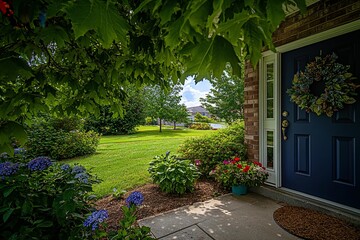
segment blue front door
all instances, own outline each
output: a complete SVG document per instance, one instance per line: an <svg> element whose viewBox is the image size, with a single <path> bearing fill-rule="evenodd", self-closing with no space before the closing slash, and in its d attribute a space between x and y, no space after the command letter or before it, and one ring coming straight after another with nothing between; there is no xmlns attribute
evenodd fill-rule
<svg viewBox="0 0 360 240"><path fill-rule="evenodd" d="M281 59L281 71L282 107L281 112L288 111L288 117L281 116L281 120L287 119L290 125L285 129L286 140L282 137L282 186L294 190L359 209L360 209L360 91L358 91L357 102L336 113L331 118L324 115L318 116L300 109L297 105L291 102L286 90L290 88L294 74L304 69L307 63L314 60L315 56L330 54L334 52L339 57L337 62L351 66L349 71L357 77L356 83L360 84L360 31L351 33L282 54ZM314 85L311 90L315 93L321 93L323 86Z"/></svg>

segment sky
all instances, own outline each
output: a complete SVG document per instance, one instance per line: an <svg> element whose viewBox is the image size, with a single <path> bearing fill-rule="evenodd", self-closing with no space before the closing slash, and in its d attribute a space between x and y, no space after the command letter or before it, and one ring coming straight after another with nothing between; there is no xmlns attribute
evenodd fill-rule
<svg viewBox="0 0 360 240"><path fill-rule="evenodd" d="M185 82L182 92L180 94L182 95L182 99L181 103L185 104L187 108L188 107L200 106L201 104L199 100L200 98L204 98L207 93L209 93L211 87L211 83L207 80L204 79L196 84L195 83L194 79L192 77L188 77Z"/></svg>

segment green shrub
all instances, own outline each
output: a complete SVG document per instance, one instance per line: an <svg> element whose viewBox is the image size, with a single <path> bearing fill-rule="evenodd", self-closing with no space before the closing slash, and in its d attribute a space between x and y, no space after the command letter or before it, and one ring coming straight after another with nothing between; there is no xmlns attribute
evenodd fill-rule
<svg viewBox="0 0 360 240"><path fill-rule="evenodd" d="M29 128L28 133L28 140L25 146L27 150L27 155L31 157L40 156L48 156L52 158L57 160L64 159L91 154L95 153L99 142L100 136L93 131L76 130L68 131L54 127L52 122L43 122L39 124L35 124Z"/></svg>
<svg viewBox="0 0 360 240"><path fill-rule="evenodd" d="M208 123L199 122L196 122L192 123L188 126L190 129L201 130L210 130L211 128L210 124Z"/></svg>
<svg viewBox="0 0 360 240"><path fill-rule="evenodd" d="M40 157L30 161L26 164L12 163L10 162L0 163L0 189L1 193L0 202L0 211L2 216L0 219L0 239L83 239L86 234L83 224L85 217L92 209L90 192L92 191L92 184L100 181L94 177L82 167L77 165L72 167L66 164L62 165L52 162L47 157Z"/></svg>
<svg viewBox="0 0 360 240"><path fill-rule="evenodd" d="M148 170L154 183L159 185L160 189L166 193L170 193L183 194L188 191L193 191L196 179L199 177L199 173L195 165L188 160L178 160L174 155L170 157L168 152L166 155L156 156L150 164L150 166Z"/></svg>
<svg viewBox="0 0 360 240"><path fill-rule="evenodd" d="M197 160L197 165L200 171L204 176L208 176L211 170L215 169L216 165L220 163L225 159L231 158L235 156L241 157L241 159L246 160L246 147L244 143L244 127L243 122L238 121L224 129L218 130L212 134L201 137L187 139L184 143L180 145L178 151L183 158L189 159L193 161Z"/></svg>
<svg viewBox="0 0 360 240"><path fill-rule="evenodd" d="M210 118L206 116L201 115L199 112L195 114L194 119L195 122L200 122L209 123L213 122L213 119Z"/></svg>

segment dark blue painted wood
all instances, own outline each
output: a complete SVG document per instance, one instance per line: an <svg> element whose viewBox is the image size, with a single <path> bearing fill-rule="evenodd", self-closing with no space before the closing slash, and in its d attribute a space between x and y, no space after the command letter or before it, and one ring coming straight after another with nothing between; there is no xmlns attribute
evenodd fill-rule
<svg viewBox="0 0 360 240"><path fill-rule="evenodd" d="M290 123L286 133L288 137L287 141L282 140L282 186L291 189L360 209L360 96L357 97L357 103L349 106L337 113L331 118L306 112L290 101L290 97L285 91L291 87L291 82L295 73L304 69L307 62L314 60L315 56L328 54L334 52L339 56L338 62L351 66L350 71L358 77L357 81L360 85L360 30L352 33L341 36L282 54L282 111L286 110L290 114L286 118ZM321 89L312 89L316 92L321 92Z"/></svg>

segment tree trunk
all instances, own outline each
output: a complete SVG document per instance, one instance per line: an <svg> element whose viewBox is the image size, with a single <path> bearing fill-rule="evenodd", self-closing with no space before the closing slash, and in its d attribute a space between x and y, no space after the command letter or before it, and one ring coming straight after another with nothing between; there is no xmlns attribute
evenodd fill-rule
<svg viewBox="0 0 360 240"><path fill-rule="evenodd" d="M160 128L160 132L162 132L162 119L160 117L160 126L159 124Z"/></svg>
<svg viewBox="0 0 360 240"><path fill-rule="evenodd" d="M176 130L176 122L174 120L174 130Z"/></svg>

